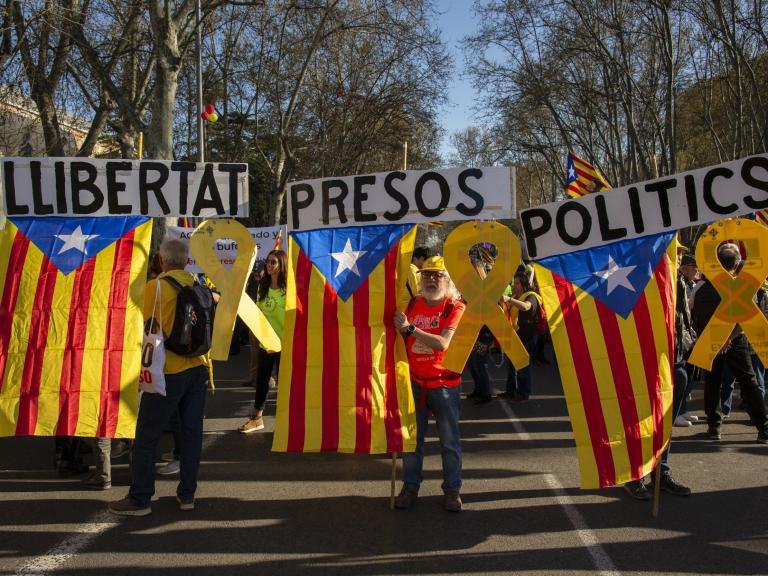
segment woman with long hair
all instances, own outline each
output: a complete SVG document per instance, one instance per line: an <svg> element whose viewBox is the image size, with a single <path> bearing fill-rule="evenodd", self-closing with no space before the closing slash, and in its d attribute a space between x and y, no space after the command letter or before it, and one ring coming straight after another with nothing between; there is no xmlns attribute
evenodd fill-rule
<svg viewBox="0 0 768 576"><path fill-rule="evenodd" d="M263 313L278 336L282 339L285 312L287 261L287 254L281 250L273 250L266 256L266 272L259 282L257 292L256 303ZM269 389L269 383L274 367L279 372L280 352L269 353L259 345L258 354L254 410L248 421L239 428L240 432L245 434L264 429L263 412Z"/></svg>

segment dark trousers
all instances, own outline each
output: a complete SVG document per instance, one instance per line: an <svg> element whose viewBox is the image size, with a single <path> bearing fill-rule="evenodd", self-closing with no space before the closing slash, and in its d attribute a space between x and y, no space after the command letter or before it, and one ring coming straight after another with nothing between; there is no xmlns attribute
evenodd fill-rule
<svg viewBox="0 0 768 576"><path fill-rule="evenodd" d="M269 390L269 382L274 367L279 372L280 352L270 353L259 346L258 353L256 388L254 407L256 411L263 411Z"/></svg>
<svg viewBox="0 0 768 576"><path fill-rule="evenodd" d="M202 448L203 417L208 377L208 367L198 366L176 374L166 374L166 396L142 393L137 424L136 437L132 450L132 461L131 465L132 481L129 493L130 500L137 506L148 507L155 490L155 462L158 443L174 412L178 409L181 436L180 477L177 494L182 501L188 501L193 498L197 487L197 478Z"/></svg>
<svg viewBox="0 0 768 576"><path fill-rule="evenodd" d="M674 365L673 380L673 393L672 416L672 422L682 412L681 408L685 399L689 393L693 382L689 380L686 368L686 362L681 362ZM666 474L670 472L670 467L668 463L668 458L671 445L671 438L667 448L662 454L660 462L662 473Z"/></svg>
<svg viewBox="0 0 768 576"><path fill-rule="evenodd" d="M488 353L482 354L473 350L470 354L468 361L468 367L474 383L474 394L484 399L491 397L491 387L490 380L486 364L488 357Z"/></svg>
<svg viewBox="0 0 768 576"><path fill-rule="evenodd" d="M742 334L733 340L730 348L724 353L717 356L713 363L712 369L707 375L705 383L705 409L708 426L719 427L722 421L722 414L717 410L720 400L722 381L722 374L726 364L732 372L741 392L741 396L747 405L747 410L758 430L763 430L766 426L766 409L758 387L757 379L751 363L749 346L746 337Z"/></svg>

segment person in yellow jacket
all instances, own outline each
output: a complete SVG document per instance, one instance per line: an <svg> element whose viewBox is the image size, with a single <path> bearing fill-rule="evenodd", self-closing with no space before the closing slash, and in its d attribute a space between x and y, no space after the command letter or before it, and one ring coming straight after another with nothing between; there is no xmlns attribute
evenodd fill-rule
<svg viewBox="0 0 768 576"><path fill-rule="evenodd" d="M181 510L194 510L194 498L197 486L197 478L202 448L203 416L209 373L209 356L205 355L185 357L166 350L165 369L166 395L143 393L141 399L131 463L132 480L128 495L123 499L109 503L109 511L117 515L144 516L151 513L150 501L154 493L155 471L155 457L159 440L173 413L178 409L182 436L180 460L180 480L177 490L177 504ZM176 311L177 290L168 282L162 279L170 276L183 286L191 286L195 281L194 275L184 270L188 259L188 246L180 240L172 239L162 243L159 250L162 272L157 278L148 282L145 289L143 312L145 321L153 317L158 282L160 286L160 303L163 333L167 339L172 332Z"/></svg>

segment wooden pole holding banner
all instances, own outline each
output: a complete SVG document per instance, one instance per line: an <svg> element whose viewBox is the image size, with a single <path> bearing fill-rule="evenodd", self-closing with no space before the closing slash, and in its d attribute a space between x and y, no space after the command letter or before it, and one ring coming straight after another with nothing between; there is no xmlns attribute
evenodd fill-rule
<svg viewBox="0 0 768 576"><path fill-rule="evenodd" d="M654 475L655 479L654 484L654 488L652 508L652 516L655 520L658 517L660 501L661 468L660 462L657 465Z"/></svg>
<svg viewBox="0 0 768 576"><path fill-rule="evenodd" d="M397 459L398 453L393 450L391 458L391 482L390 505L390 509L394 510L397 471ZM402 167L403 171L407 171L407 165L408 143L406 140L403 144L403 158Z"/></svg>

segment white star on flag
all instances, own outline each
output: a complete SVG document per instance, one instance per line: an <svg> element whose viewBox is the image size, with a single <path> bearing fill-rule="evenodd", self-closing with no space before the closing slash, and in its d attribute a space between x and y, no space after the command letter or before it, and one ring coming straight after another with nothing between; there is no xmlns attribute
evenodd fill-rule
<svg viewBox="0 0 768 576"><path fill-rule="evenodd" d="M99 235L96 234L90 235L82 233L81 226L78 225L76 229L70 234L56 234L55 237L64 242L58 253L61 254L71 249L76 249L85 254L86 250L85 245L87 241L98 237Z"/></svg>
<svg viewBox="0 0 768 576"><path fill-rule="evenodd" d="M576 179L576 173L574 168L572 166L568 171L568 178L569 180L574 179Z"/></svg>
<svg viewBox="0 0 768 576"><path fill-rule="evenodd" d="M592 273L601 278L607 282L607 293L609 296L616 287L622 286L632 292L636 291L629 279L628 275L637 267L633 265L629 266L621 267L615 262L613 258L609 255L608 267L604 270Z"/></svg>
<svg viewBox="0 0 768 576"><path fill-rule="evenodd" d="M350 239L347 239L343 252L335 252L330 254L339 264L335 277L338 277L344 270L349 270L360 277L360 273L357 267L357 260L363 255L367 253L367 251L353 251Z"/></svg>

